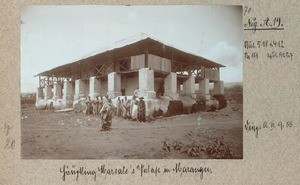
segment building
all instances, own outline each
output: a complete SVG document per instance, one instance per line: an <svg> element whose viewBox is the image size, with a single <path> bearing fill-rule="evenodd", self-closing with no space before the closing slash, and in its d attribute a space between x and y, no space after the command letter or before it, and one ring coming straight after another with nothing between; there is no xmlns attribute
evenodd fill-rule
<svg viewBox="0 0 300 185"><path fill-rule="evenodd" d="M205 97L206 101L210 99L209 88L209 83L214 83L214 94L224 94L223 81L220 80L220 68L225 66L195 55L185 52L163 43L144 34L121 41L110 47L89 55L81 59L38 74L39 80L39 86L37 89L37 100L62 100L62 108L72 107L74 102L81 98L89 96L93 99L97 96L101 96L108 95L111 99L120 96L132 96L135 89L139 88L139 96L144 97L146 101L155 100L158 95L171 99L177 100L184 96L192 98L199 96ZM199 85L199 90L196 91L195 84Z"/></svg>

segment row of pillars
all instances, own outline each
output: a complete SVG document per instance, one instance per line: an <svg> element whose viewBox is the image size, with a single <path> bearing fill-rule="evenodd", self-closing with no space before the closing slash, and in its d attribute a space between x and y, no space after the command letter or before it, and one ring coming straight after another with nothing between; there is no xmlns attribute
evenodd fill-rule
<svg viewBox="0 0 300 185"><path fill-rule="evenodd" d="M73 83L69 81L65 81L63 85L63 92L61 84L54 84L52 93L52 86L46 85L45 88L45 94L44 99L46 100L51 99L56 100L61 98L66 102L70 103L74 100L78 100L86 96L85 93L86 85L84 81L80 79L75 81L75 92L74 94ZM143 97L147 99L152 99L156 97L156 94L154 90L154 70L150 68L143 68L139 70L139 97ZM114 98L121 95L121 75L115 72L111 72L113 73L108 74L108 90L107 94L110 98ZM177 99L179 90L177 82L177 74L172 72L164 79L164 95ZM96 97L100 95L101 89L101 81L95 77L89 77L89 95L92 100ZM195 95L195 76L190 76L183 84L183 93L188 94ZM199 90L201 95L209 99L209 79L205 78L200 80L199 85ZM214 90L216 94L224 94L224 86L222 81L219 81L214 84ZM42 98L43 94L43 89L39 86L37 93L37 99Z"/></svg>
<svg viewBox="0 0 300 185"><path fill-rule="evenodd" d="M65 81L63 85L63 90L61 84L47 85L45 86L44 95L45 100L51 99L56 100L61 98L65 101L69 101L78 100L86 96L85 93L86 86L85 82L81 79L77 79L75 82L75 90L72 81ZM154 90L154 70L149 68L144 68L139 70L139 92L140 92L139 96L142 97L152 99L156 97L156 94ZM109 98L113 98L121 95L121 75L115 72L113 72L108 74L108 90L107 94ZM89 95L92 100L97 96L99 96L101 91L101 81L94 76L89 78ZM37 100L43 98L43 88L39 87L37 91ZM53 87L53 92L51 91Z"/></svg>
<svg viewBox="0 0 300 185"><path fill-rule="evenodd" d="M211 99L209 89L209 80L208 78L204 78L199 80L199 94L207 100ZM196 91L195 90L195 77L193 76L189 76L189 77L183 84L183 92L184 94L195 95ZM213 89L214 94L219 94L217 95L224 94L224 82L222 81L215 81L214 84L214 91Z"/></svg>

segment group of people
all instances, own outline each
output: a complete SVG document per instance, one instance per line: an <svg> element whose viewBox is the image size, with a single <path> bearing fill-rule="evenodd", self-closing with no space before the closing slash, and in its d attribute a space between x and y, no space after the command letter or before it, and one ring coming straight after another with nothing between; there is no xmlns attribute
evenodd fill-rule
<svg viewBox="0 0 300 185"><path fill-rule="evenodd" d="M143 97L138 98L134 95L132 96L134 97L130 100L128 100L126 96L124 100L123 98L122 101L119 96L117 100L116 115L118 118L121 117L125 119L129 119L133 121L137 121L144 122L146 121L146 115L145 102L143 99Z"/></svg>
<svg viewBox="0 0 300 185"><path fill-rule="evenodd" d="M90 96L88 96L85 102L86 106L85 115L99 115L104 104L105 103L109 103L109 101L112 101L107 98L109 97L100 97L96 96L94 100L92 100L91 101Z"/></svg>
<svg viewBox="0 0 300 185"><path fill-rule="evenodd" d="M96 97L92 102L89 96L84 104L86 104L86 108L85 113L87 115L92 115L90 114L96 115L100 115L102 122L101 131L109 130L111 126L111 122L113 117L115 113L115 107L112 102L112 100L107 97Z"/></svg>
<svg viewBox="0 0 300 185"><path fill-rule="evenodd" d="M112 101L108 96L104 97L97 97L93 100L91 100L89 96L85 101L86 107L85 114L87 115L91 115L91 114L100 116L102 121L101 131L109 130L111 128L112 120L113 116L117 116L119 118L121 117L125 119L129 119L135 121L145 122L146 120L146 116L145 101L143 101L143 97L137 98L136 93L137 95L136 91L135 91L132 99L130 101L125 95L125 98L121 100L119 96L117 100L116 106L113 105Z"/></svg>

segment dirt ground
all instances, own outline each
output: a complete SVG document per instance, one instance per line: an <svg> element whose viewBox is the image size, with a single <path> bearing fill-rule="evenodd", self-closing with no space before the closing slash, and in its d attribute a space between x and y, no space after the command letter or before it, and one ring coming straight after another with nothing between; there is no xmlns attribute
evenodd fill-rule
<svg viewBox="0 0 300 185"><path fill-rule="evenodd" d="M91 115L87 116L74 112L56 113L52 110L36 110L34 106L22 106L21 113L21 151L22 159L163 159L167 158L172 159L188 159L195 158L199 159L214 158L228 158L239 159L243 158L242 111L242 105L229 103L228 107L217 112L203 112L201 113L158 118L154 121L144 123L134 122L114 117L111 131L99 132L98 126L101 121L99 117ZM198 121L200 116L202 121Z"/></svg>

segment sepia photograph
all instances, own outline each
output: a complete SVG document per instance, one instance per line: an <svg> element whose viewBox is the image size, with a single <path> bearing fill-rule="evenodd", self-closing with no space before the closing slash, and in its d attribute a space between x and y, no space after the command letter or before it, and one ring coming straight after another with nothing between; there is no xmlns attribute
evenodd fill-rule
<svg viewBox="0 0 300 185"><path fill-rule="evenodd" d="M243 22L242 6L211 5L111 6L106 5L56 6L31 5L23 7L20 20L21 28L21 93L21 159L243 159Z"/></svg>

